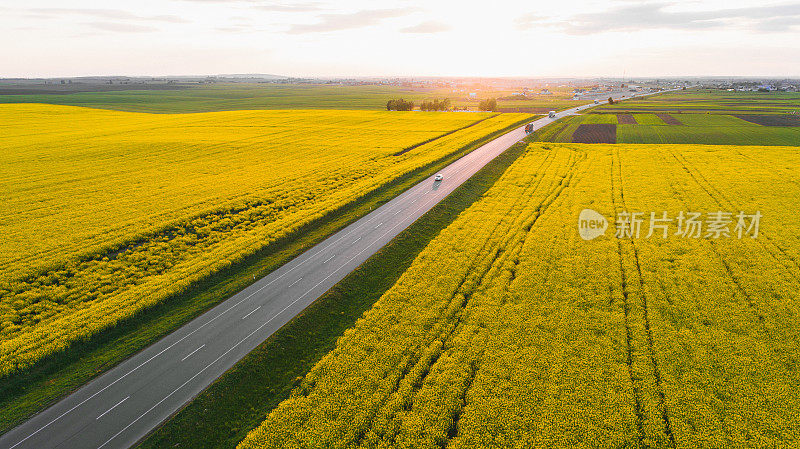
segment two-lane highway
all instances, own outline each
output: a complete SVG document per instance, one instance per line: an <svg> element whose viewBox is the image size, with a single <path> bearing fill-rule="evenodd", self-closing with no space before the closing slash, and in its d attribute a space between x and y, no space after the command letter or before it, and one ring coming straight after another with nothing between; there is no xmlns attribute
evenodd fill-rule
<svg viewBox="0 0 800 449"><path fill-rule="evenodd" d="M27 448L45 449L120 448L130 447L198 394L238 361L386 244L494 158L526 135L522 127L495 139L449 165L440 172L445 179L435 182L432 177L413 187L187 324L84 386L69 396L0 437L0 448L18 449ZM558 114L556 119L596 105L589 103ZM555 119L543 118L533 122L536 130L550 123Z"/></svg>

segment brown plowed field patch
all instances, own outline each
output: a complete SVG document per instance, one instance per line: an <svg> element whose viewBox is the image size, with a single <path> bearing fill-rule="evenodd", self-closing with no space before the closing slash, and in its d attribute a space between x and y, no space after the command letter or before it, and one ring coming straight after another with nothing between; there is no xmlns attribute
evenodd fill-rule
<svg viewBox="0 0 800 449"><path fill-rule="evenodd" d="M671 115L666 113L658 113L657 116L668 125L682 125L684 124Z"/></svg>
<svg viewBox="0 0 800 449"><path fill-rule="evenodd" d="M608 143L612 144L616 143L616 125L612 124L580 124L572 136L572 143Z"/></svg>
<svg viewBox="0 0 800 449"><path fill-rule="evenodd" d="M794 115L734 115L739 118L763 126L786 126L791 127L800 126L800 116Z"/></svg>

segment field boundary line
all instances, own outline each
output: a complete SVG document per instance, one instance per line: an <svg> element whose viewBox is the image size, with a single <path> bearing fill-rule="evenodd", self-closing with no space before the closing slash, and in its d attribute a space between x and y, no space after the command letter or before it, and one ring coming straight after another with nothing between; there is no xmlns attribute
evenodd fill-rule
<svg viewBox="0 0 800 449"><path fill-rule="evenodd" d="M676 448L676 440L673 432L666 401L662 378L655 351L653 334L649 315L648 298L639 256L638 249L633 238L629 238L634 257L634 261L637 272L639 284L639 293L642 299L643 316L647 338L649 357L653 370L662 417L665 432L669 439L672 448ZM619 179L619 189L620 197L623 208L627 209L625 201L623 184L624 180L622 173L622 163L619 149L616 149L612 155L612 162L615 155L618 166L617 175Z"/></svg>

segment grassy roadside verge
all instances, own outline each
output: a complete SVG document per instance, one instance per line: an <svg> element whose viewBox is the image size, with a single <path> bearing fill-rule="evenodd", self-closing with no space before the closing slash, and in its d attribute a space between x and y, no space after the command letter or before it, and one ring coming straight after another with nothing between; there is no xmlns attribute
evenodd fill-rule
<svg viewBox="0 0 800 449"><path fill-rule="evenodd" d="M138 314L134 317L85 341L74 344L68 350L47 358L28 370L0 380L0 433L7 431L25 419L199 315L252 283L254 278L262 277L340 229L346 226L448 164L495 137L521 125L526 119L490 134L458 149L449 155L403 176L306 226L294 234L278 241L242 262L202 280L182 294Z"/></svg>
<svg viewBox="0 0 800 449"><path fill-rule="evenodd" d="M144 440L139 447L146 448L233 448L245 437L247 432L262 422L265 416L288 395L315 363L334 347L337 339L394 284L422 249L463 211L481 197L525 150L527 144L516 144L496 158L388 244L239 362L193 401Z"/></svg>

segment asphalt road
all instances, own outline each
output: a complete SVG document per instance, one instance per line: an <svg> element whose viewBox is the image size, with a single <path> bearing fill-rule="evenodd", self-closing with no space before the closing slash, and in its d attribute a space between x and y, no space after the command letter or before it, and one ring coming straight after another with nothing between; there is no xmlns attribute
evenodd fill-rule
<svg viewBox="0 0 800 449"><path fill-rule="evenodd" d="M64 449L127 448L131 446L197 395L244 356L357 267L491 160L526 135L521 127L489 142L441 170L444 180L437 183L430 177L309 250L146 349L95 379L54 405L0 437L0 448L60 448ZM557 114L556 119L542 118L533 122L536 130L558 119L596 105L586 104ZM630 92L617 92L614 97L631 96Z"/></svg>

